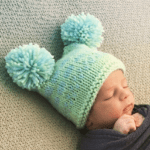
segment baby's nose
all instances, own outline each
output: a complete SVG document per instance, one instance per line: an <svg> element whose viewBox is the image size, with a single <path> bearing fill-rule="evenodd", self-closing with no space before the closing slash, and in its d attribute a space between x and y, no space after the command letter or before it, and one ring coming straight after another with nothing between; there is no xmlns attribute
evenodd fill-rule
<svg viewBox="0 0 150 150"><path fill-rule="evenodd" d="M124 99L125 99L129 96L125 96Z"/></svg>
<svg viewBox="0 0 150 150"><path fill-rule="evenodd" d="M129 94L126 90L124 93L123 91L120 97L121 100L126 100L124 99L128 98Z"/></svg>

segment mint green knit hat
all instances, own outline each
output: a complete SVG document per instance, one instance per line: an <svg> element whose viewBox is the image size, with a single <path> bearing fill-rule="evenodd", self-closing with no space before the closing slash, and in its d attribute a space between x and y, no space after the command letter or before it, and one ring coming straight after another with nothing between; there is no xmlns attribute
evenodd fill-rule
<svg viewBox="0 0 150 150"><path fill-rule="evenodd" d="M37 44L33 45L31 42L29 45L18 46L20 47L12 50L11 50L5 58L7 71L12 78L15 83L22 88L31 91L35 91L39 93L48 100L55 109L61 114L69 120L75 125L78 130L84 128L89 114L92 107L99 91L104 82L111 73L117 69L121 69L125 74L125 67L121 60L118 59L111 54L96 50L98 46L99 47L103 40L102 34L104 31L100 21L96 18L88 13L86 16L83 12L82 14L77 16L71 15L61 26L61 37L64 44L65 45L63 55L56 63L54 57L44 48L40 48Z"/></svg>

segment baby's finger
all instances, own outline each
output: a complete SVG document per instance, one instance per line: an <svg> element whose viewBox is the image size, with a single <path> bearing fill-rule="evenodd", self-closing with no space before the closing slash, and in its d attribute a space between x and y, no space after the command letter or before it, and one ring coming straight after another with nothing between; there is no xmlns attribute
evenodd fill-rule
<svg viewBox="0 0 150 150"><path fill-rule="evenodd" d="M140 114L138 113L136 113L132 115L134 118L136 126L137 127L141 126L141 125L143 122L145 118Z"/></svg>
<svg viewBox="0 0 150 150"><path fill-rule="evenodd" d="M136 126L134 126L131 128L130 129L129 133L135 132L136 130Z"/></svg>

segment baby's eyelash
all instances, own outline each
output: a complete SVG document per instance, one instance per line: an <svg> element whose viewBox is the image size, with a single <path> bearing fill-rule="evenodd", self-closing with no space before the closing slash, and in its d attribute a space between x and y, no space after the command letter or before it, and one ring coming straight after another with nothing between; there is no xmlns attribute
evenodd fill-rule
<svg viewBox="0 0 150 150"><path fill-rule="evenodd" d="M104 100L108 100L112 98L114 96L111 97Z"/></svg>

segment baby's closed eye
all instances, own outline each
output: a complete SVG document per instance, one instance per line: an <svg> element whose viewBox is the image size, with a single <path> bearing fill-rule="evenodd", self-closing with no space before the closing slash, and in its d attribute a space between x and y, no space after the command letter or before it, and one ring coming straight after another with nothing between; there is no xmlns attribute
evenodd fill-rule
<svg viewBox="0 0 150 150"><path fill-rule="evenodd" d="M113 95L108 97L109 98L104 99L107 100L108 100L112 98L114 94L113 92ZM128 86L124 86L123 88L128 88Z"/></svg>

